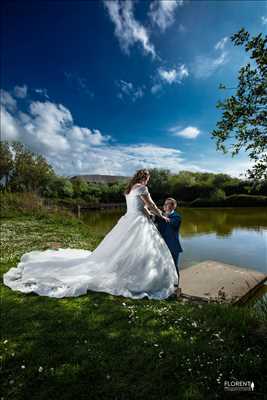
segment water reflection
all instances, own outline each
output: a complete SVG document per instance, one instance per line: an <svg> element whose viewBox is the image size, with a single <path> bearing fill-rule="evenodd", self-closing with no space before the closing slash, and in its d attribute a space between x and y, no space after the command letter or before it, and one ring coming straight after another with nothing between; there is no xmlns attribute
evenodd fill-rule
<svg viewBox="0 0 267 400"><path fill-rule="evenodd" d="M198 262L210 259L256 270L267 273L267 208L202 208L196 209L184 208L177 210L181 213L183 220L180 231L181 243L184 250L180 258L180 268L185 268ZM92 211L81 216L91 228L93 234L99 238L99 242L111 229L125 212L125 210L111 210L107 211Z"/></svg>

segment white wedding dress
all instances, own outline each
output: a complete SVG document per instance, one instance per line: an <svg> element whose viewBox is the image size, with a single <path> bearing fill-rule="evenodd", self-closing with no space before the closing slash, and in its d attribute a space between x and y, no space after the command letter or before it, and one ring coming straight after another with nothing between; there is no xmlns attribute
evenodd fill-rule
<svg viewBox="0 0 267 400"><path fill-rule="evenodd" d="M67 248L61 248L57 250L33 251L24 254L16 268L12 268L2 276L4 284L13 290L25 293L33 292L39 295L58 298L69 297L75 297L85 294L89 290L138 299L146 296L151 299L165 299L175 292L174 286L178 281L178 277L172 256L164 240L161 236L153 222L147 217L144 211L144 203L139 195L148 193L147 187L143 185L132 189L130 193L126 195L127 211L92 253L87 250Z"/></svg>

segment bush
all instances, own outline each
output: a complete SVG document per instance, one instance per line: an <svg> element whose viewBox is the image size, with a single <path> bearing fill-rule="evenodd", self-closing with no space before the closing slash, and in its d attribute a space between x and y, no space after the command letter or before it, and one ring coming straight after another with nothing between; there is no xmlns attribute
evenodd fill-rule
<svg viewBox="0 0 267 400"><path fill-rule="evenodd" d="M220 189L215 189L211 195L209 199L213 201L224 200L226 196L224 190Z"/></svg>
<svg viewBox="0 0 267 400"><path fill-rule="evenodd" d="M53 204L49 206L45 205L43 200L39 196L34 193L30 192L22 193L0 192L0 200L1 210L0 214L1 218L8 218L23 215L33 215L38 218L48 217L49 215L53 216L54 215L63 216L63 215L72 217L72 213L62 207L59 208Z"/></svg>
<svg viewBox="0 0 267 400"><path fill-rule="evenodd" d="M6 192L2 192L4 193L0 193L1 217L10 216L10 214L19 213L26 213L42 209L42 199L32 192L18 193Z"/></svg>

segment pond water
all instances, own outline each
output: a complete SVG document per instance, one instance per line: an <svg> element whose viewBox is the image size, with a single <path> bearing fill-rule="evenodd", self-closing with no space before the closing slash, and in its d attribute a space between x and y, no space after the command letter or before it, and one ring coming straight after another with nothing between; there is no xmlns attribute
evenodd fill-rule
<svg viewBox="0 0 267 400"><path fill-rule="evenodd" d="M248 268L267 274L267 208L260 207L254 208L234 207L236 208L179 208L177 211L182 215L182 222L180 230L180 240L183 250L180 254L179 265L179 269L186 268L201 261L210 260L219 261L241 267ZM111 230L118 220L126 211L126 209L112 209L114 210L97 211L93 211L82 213L82 218L90 227L93 234L101 241L107 233ZM258 290L248 302L255 304L263 298L267 300L267 284L265 281L265 285Z"/></svg>
<svg viewBox="0 0 267 400"><path fill-rule="evenodd" d="M179 208L178 212L182 215L182 222L180 232L180 239L183 250L180 257L179 263L180 269L188 267L196 263L209 259L256 270L267 274L267 208L243 208ZM109 232L126 210L123 209L117 210L99 211L91 211L83 214L82 218L91 228L93 233L101 239Z"/></svg>

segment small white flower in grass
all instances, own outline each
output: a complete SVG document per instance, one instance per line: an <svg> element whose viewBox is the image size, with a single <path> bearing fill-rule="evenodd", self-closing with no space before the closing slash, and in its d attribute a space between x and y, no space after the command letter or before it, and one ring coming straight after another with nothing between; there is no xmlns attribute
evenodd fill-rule
<svg viewBox="0 0 267 400"><path fill-rule="evenodd" d="M160 346L158 344L154 344L155 348L156 347Z"/></svg>
<svg viewBox="0 0 267 400"><path fill-rule="evenodd" d="M188 368L188 371L191 372L193 370L190 368Z"/></svg>
<svg viewBox="0 0 267 400"><path fill-rule="evenodd" d="M192 326L197 327L197 323L194 321L192 324Z"/></svg>
<svg viewBox="0 0 267 400"><path fill-rule="evenodd" d="M3 344L4 342L4 344L8 343L8 342L7 338L6 340L4 340Z"/></svg>
<svg viewBox="0 0 267 400"><path fill-rule="evenodd" d="M11 353L11 356L14 357L15 355L15 353Z"/></svg>
<svg viewBox="0 0 267 400"><path fill-rule="evenodd" d="M21 369L25 369L26 368L25 365L21 365Z"/></svg>
<svg viewBox="0 0 267 400"><path fill-rule="evenodd" d="M106 377L108 380L112 377L108 374L107 373Z"/></svg>
<svg viewBox="0 0 267 400"><path fill-rule="evenodd" d="M126 303L122 303L123 306L126 306Z"/></svg>
<svg viewBox="0 0 267 400"><path fill-rule="evenodd" d="M39 372L43 372L43 367L41 365L38 370Z"/></svg>

